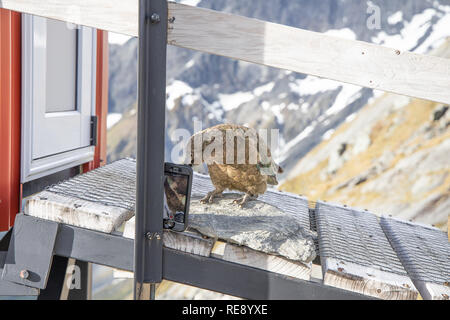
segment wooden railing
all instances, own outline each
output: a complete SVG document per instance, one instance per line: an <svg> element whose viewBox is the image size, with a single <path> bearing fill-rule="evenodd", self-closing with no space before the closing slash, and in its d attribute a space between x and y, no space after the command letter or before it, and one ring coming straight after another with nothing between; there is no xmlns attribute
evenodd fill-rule
<svg viewBox="0 0 450 320"><path fill-rule="evenodd" d="M399 51L394 48L389 48L360 41L348 40L255 19L169 2L169 11L168 44L259 64L321 77L413 97L450 104L450 59ZM138 0L0 0L0 7L13 10L88 26L133 36L138 36Z"/></svg>

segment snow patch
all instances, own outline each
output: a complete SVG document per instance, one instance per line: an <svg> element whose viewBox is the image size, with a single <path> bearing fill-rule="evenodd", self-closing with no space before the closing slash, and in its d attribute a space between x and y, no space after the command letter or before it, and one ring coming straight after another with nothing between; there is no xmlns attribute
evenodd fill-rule
<svg viewBox="0 0 450 320"><path fill-rule="evenodd" d="M421 13L416 15L412 18L410 22L405 22L405 27L401 30L400 34L389 36L383 31L379 32L377 36L372 38L372 42L403 51L408 51L413 49L417 45L419 40L423 37L431 25L431 19L436 15L437 11L431 8L428 8Z"/></svg>
<svg viewBox="0 0 450 320"><path fill-rule="evenodd" d="M347 84L343 84L341 90L335 100L335 101L331 107L327 110L325 114L328 116L335 114L342 110L347 106L352 103L361 96L361 87L353 85Z"/></svg>
<svg viewBox="0 0 450 320"><path fill-rule="evenodd" d="M290 103L287 107L288 110L293 111L291 110L297 111L299 109L299 105L298 104Z"/></svg>
<svg viewBox="0 0 450 320"><path fill-rule="evenodd" d="M188 69L192 67L192 65L193 67L195 63L194 59L191 59L190 61L185 64L185 68Z"/></svg>
<svg viewBox="0 0 450 320"><path fill-rule="evenodd" d="M329 140L335 131L335 129L331 129L327 131L323 134L322 140Z"/></svg>
<svg viewBox="0 0 450 320"><path fill-rule="evenodd" d="M122 117L122 114L120 113L109 113L107 116L107 129L109 129L114 126L117 122L119 122Z"/></svg>
<svg viewBox="0 0 450 320"><path fill-rule="evenodd" d="M354 114L349 115L345 120L346 123L351 122L356 118L357 114L356 113L352 113Z"/></svg>
<svg viewBox="0 0 450 320"><path fill-rule="evenodd" d="M309 135L311 134L315 127L315 123L313 123L302 131L302 132L285 144L280 152L280 159L277 161L283 161L288 157L290 149L292 148Z"/></svg>
<svg viewBox="0 0 450 320"><path fill-rule="evenodd" d="M301 106L301 110L303 113L307 113L310 107L310 104L306 102L305 104L304 102Z"/></svg>
<svg viewBox="0 0 450 320"><path fill-rule="evenodd" d="M402 21L403 19L403 12L401 11L397 11L397 12L390 16L389 16L387 20L389 24L394 25Z"/></svg>
<svg viewBox="0 0 450 320"><path fill-rule="evenodd" d="M267 92L271 92L273 89L275 85L275 82L271 82L259 87L258 87L253 90L253 94L257 96L259 96Z"/></svg>
<svg viewBox="0 0 450 320"><path fill-rule="evenodd" d="M223 107L225 111L229 111L237 108L244 103L251 101L254 97L254 95L250 92L236 92L238 93L230 94L219 94L219 100Z"/></svg>
<svg viewBox="0 0 450 320"><path fill-rule="evenodd" d="M294 81L289 83L289 86L292 91L300 95L312 95L330 90L334 90L338 89L341 85L341 83L332 80L324 79L312 76L308 76L304 79L298 79Z"/></svg>
<svg viewBox="0 0 450 320"><path fill-rule="evenodd" d="M275 116L277 120L278 124L283 124L284 122L284 117L281 112L283 111L286 106L286 104L284 103L280 103L282 104L272 106L271 109Z"/></svg>
<svg viewBox="0 0 450 320"><path fill-rule="evenodd" d="M167 98L167 103L166 103L168 110L172 110L174 108L175 104L175 100L185 95L193 93L193 89L187 84L182 81L176 80L166 88Z"/></svg>
<svg viewBox="0 0 450 320"><path fill-rule="evenodd" d="M438 20L433 26L433 31L427 38L415 51L417 53L427 53L430 49L434 49L438 47L443 44L447 37L450 37L450 11ZM450 5L448 8L450 9Z"/></svg>

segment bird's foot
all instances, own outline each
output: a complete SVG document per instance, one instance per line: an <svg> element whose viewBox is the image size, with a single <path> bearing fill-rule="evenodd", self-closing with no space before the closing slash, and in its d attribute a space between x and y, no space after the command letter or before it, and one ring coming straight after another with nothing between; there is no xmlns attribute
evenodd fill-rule
<svg viewBox="0 0 450 320"><path fill-rule="evenodd" d="M238 204L240 208L243 208L246 203L252 200L256 200L257 198L257 196L253 196L248 194L246 194L241 198L236 199L231 203L234 204Z"/></svg>
<svg viewBox="0 0 450 320"><path fill-rule="evenodd" d="M213 199L216 197L221 197L224 195L213 192L215 191L210 191L205 197L200 200L200 203L204 204L209 203L209 204L213 203Z"/></svg>

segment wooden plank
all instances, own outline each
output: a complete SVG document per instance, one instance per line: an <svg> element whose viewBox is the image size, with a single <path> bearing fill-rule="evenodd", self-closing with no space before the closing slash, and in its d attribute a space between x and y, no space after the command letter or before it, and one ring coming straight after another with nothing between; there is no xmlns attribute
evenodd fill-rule
<svg viewBox="0 0 450 320"><path fill-rule="evenodd" d="M41 0L0 0L0 8L10 9L11 10L45 17L104 30L134 36L138 36L138 0Z"/></svg>
<svg viewBox="0 0 450 320"><path fill-rule="evenodd" d="M415 54L364 42L338 38L314 32L249 18L170 2L169 7L169 19L168 44L259 64L326 78L357 85L395 93L450 104L450 60L431 56ZM1 0L0 7L124 34L138 37L138 0Z"/></svg>
<svg viewBox="0 0 450 320"><path fill-rule="evenodd" d="M330 258L322 259L322 268L324 276L324 284L360 293L366 295L376 297L381 299L398 300L417 300L418 292L409 277L382 271L378 269L368 267L364 267L356 264L345 262Z"/></svg>
<svg viewBox="0 0 450 320"><path fill-rule="evenodd" d="M380 220L381 225L391 244L422 297L427 300L450 300L450 244L446 236L445 232L434 227L418 223L403 221L399 219L382 216Z"/></svg>
<svg viewBox="0 0 450 320"><path fill-rule="evenodd" d="M163 244L165 247L189 253L193 254L207 257L209 256L214 245L215 240L207 237L203 236L197 232L189 230L182 233L164 230L163 240ZM127 238L134 239L135 233L135 216L126 222L123 234L123 236Z"/></svg>
<svg viewBox="0 0 450 320"><path fill-rule="evenodd" d="M435 283L433 283L422 281L414 281L415 285L421 294L422 298L426 300L450 300L450 288L448 284L447 285L447 286Z"/></svg>
<svg viewBox="0 0 450 320"><path fill-rule="evenodd" d="M364 42L342 39L314 32L215 11L173 3L169 3L169 20L168 43L177 46L269 66L331 79L343 82L414 97L446 103L450 103L450 59L415 54Z"/></svg>
<svg viewBox="0 0 450 320"><path fill-rule="evenodd" d="M52 192L44 191L36 195L29 198L26 203L24 213L28 215L44 219L67 224L98 231L110 233L120 226L124 222L128 220L135 212L123 208L108 206L101 204L67 196L60 195Z"/></svg>
<svg viewBox="0 0 450 320"><path fill-rule="evenodd" d="M224 260L249 266L260 269L285 275L299 279L310 280L311 272L311 263L305 264L295 261L289 260L280 256L272 255L256 251L249 248L230 244L226 244L222 258Z"/></svg>
<svg viewBox="0 0 450 320"><path fill-rule="evenodd" d="M319 246L324 284L383 299L416 299L418 294L416 287L397 256L381 227L376 216L369 212L318 201L315 208L316 224L319 236Z"/></svg>

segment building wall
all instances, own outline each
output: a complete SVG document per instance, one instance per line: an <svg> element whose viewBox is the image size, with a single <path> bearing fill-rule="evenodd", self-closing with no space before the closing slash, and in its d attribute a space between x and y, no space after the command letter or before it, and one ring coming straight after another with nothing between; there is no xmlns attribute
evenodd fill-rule
<svg viewBox="0 0 450 320"><path fill-rule="evenodd" d="M21 196L20 173L21 112L21 14L10 10L0 9L0 231L8 230L14 223L15 216L20 210ZM93 160L83 166L83 171L88 171L106 163L106 121L108 106L108 35L106 31L97 30L97 72L96 95L96 114L98 118L98 141Z"/></svg>

